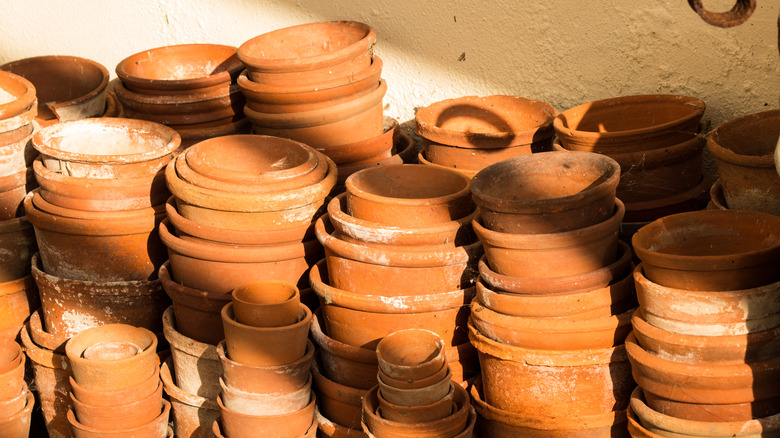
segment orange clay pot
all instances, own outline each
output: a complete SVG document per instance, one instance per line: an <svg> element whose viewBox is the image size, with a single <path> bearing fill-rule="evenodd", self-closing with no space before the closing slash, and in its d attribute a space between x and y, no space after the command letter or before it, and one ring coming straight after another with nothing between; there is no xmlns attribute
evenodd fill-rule
<svg viewBox="0 0 780 438"><path fill-rule="evenodd" d="M32 277L28 275L15 280L8 281L0 283L0 331L5 331L12 332L14 336L9 336L8 339L15 339L25 322L35 308L39 307L39 301L38 290Z"/></svg>
<svg viewBox="0 0 780 438"><path fill-rule="evenodd" d="M189 437L196 437L209 436L212 424L221 415L215 399L209 399L188 393L176 385L176 377L173 373L173 361L170 356L161 366L160 377L171 404L171 411L176 436Z"/></svg>
<svg viewBox="0 0 780 438"><path fill-rule="evenodd" d="M448 396L451 400L451 385L455 384L451 378L451 373L447 372L443 378L429 385L416 388L398 388L382 380L382 373L378 374L377 380L379 384L379 398L384 399L384 403L380 399L380 405L389 404L395 409L397 415L403 407L416 407L429 406L439 401ZM394 419L384 417L391 420Z"/></svg>
<svg viewBox="0 0 780 438"><path fill-rule="evenodd" d="M75 415L81 425L88 427L107 430L122 430L141 426L157 418L162 410L162 396L163 386L158 376L156 388L150 395L135 402L127 402L119 406L92 406L82 402L71 393L71 399Z"/></svg>
<svg viewBox="0 0 780 438"><path fill-rule="evenodd" d="M391 403L383 397L385 393L380 383L380 389L377 394L380 406L379 414L386 420L409 424L414 424L435 421L446 417L452 414L453 404L453 386L458 385L447 378L446 383L449 388L446 395L433 402L423 405L416 404L411 406Z"/></svg>
<svg viewBox="0 0 780 438"><path fill-rule="evenodd" d="M297 322L300 302L300 294L298 288L288 282L269 280L259 280L244 284L236 288L231 292L233 307L237 322L243 324L255 327L283 327Z"/></svg>
<svg viewBox="0 0 780 438"><path fill-rule="evenodd" d="M312 371L314 390L317 394L319 409L324 415L338 425L357 430L360 426L362 407L361 402L368 390L364 389L354 388L334 381L322 372L324 360L318 356L313 363ZM376 384L376 374L374 374L374 387Z"/></svg>
<svg viewBox="0 0 780 438"><path fill-rule="evenodd" d="M318 151L323 153L333 160L337 164L341 166L365 162L367 160L373 160L377 157L387 158L385 155L392 150L394 145L399 139L402 134L398 125L398 121L392 117L384 116L383 128L383 132L377 136L366 140L354 143L330 146L317 148ZM375 60L380 58L375 57Z"/></svg>
<svg viewBox="0 0 780 438"><path fill-rule="evenodd" d="M423 149L417 153L416 158L416 162L422 165L425 165L430 167L446 169L450 170L454 170L462 174L471 180L478 172L477 170L473 170L458 168L453 168L441 165L431 161L427 159Z"/></svg>
<svg viewBox="0 0 780 438"><path fill-rule="evenodd" d="M394 145L388 153L382 153L379 157L388 157L384 158L380 158L376 157L357 164L351 163L340 165L338 170L339 174L338 181L339 193L346 190L344 186L346 179L353 174L365 169L385 166L405 164L414 164L413 159L409 157L415 153L415 147L414 142L411 137L402 132L395 141L394 139Z"/></svg>
<svg viewBox="0 0 780 438"><path fill-rule="evenodd" d="M17 218L25 215L23 207L23 202L26 195L37 187L32 169L27 169L4 177L0 177L0 221L5 221Z"/></svg>
<svg viewBox="0 0 780 438"><path fill-rule="evenodd" d="M553 148L552 143L553 137L547 137L538 143L502 148L492 148L488 149L478 148L467 148L451 146L428 141L424 141L424 147L421 153L426 157L430 157L430 161L444 167L451 168L457 171L476 173L488 166L504 160L523 155L549 151Z"/></svg>
<svg viewBox="0 0 780 438"><path fill-rule="evenodd" d="M309 341L306 347L306 352L300 359L283 365L263 367L247 365L233 360L227 357L225 344L223 340L217 347L217 352L219 356L222 368L222 377L226 385L233 389L247 393L280 395L299 390L306 384L309 377L309 373L314 355L314 345Z"/></svg>
<svg viewBox="0 0 780 438"><path fill-rule="evenodd" d="M116 430L112 430L100 428L92 428L84 425L77 421L73 410L69 410L67 414L67 418L73 428L75 438L101 438L105 437L128 438L136 436L141 436L151 438L164 438L169 436L168 421L171 406L168 401L162 400L162 413L150 422L140 426L132 428Z"/></svg>
<svg viewBox="0 0 780 438"><path fill-rule="evenodd" d="M37 112L35 107L36 101L36 92L35 88L31 82L21 76L7 72L0 72L0 89L9 96L0 106L0 119L3 123L0 126L0 130L5 131L10 131L24 125L31 123Z"/></svg>
<svg viewBox="0 0 780 438"><path fill-rule="evenodd" d="M221 423L224 436L232 438L246 438L259 436L273 438L297 437L306 434L314 422L315 397L312 393L311 401L302 409L288 414L260 416L242 414L233 411L225 407L221 397L217 398L221 413Z"/></svg>
<svg viewBox="0 0 780 438"><path fill-rule="evenodd" d="M78 400L78 404L84 405L93 410L98 408L107 407L124 407L146 399L155 395L159 397L162 389L159 370L156 370L151 376L137 385L120 390L110 391L99 391L86 388L80 385L71 377L69 381L71 388L71 399ZM149 420L156 417L159 413L158 409ZM80 415L78 407L76 411L77 416Z"/></svg>
<svg viewBox="0 0 780 438"><path fill-rule="evenodd" d="M225 383L220 377L219 381L221 389L220 396L226 408L237 413L256 416L283 415L294 412L304 408L309 402L311 395L311 374L308 378L303 386L290 392L285 392L273 394L260 394L236 390L225 384Z"/></svg>
<svg viewBox="0 0 780 438"><path fill-rule="evenodd" d="M396 331L384 337L376 346L376 353L380 370L386 375L394 379L413 381L424 379L437 373L446 363L443 340L434 332L423 329L408 329Z"/></svg>
<svg viewBox="0 0 780 438"><path fill-rule="evenodd" d="M318 424L317 436L324 438L367 438L367 435L360 429L360 425L358 425L358 429L349 428L341 425L325 417L319 410L315 410L315 418Z"/></svg>
<svg viewBox="0 0 780 438"><path fill-rule="evenodd" d="M0 436L11 438L25 438L29 436L32 412L35 405L35 398L32 391L28 391L26 395L26 399L24 408L13 414L0 419Z"/></svg>

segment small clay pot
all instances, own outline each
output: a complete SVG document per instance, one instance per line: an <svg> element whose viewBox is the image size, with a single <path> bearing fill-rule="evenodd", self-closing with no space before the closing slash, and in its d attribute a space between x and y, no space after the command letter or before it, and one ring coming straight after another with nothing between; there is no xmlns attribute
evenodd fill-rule
<svg viewBox="0 0 780 438"><path fill-rule="evenodd" d="M677 214L660 219L640 229L632 238L633 247L637 255L643 262L645 274L649 280L663 286L680 289L707 291L723 291L748 289L780 281L780 271L774 269L775 261L780 254L780 218L760 212L727 210L723 211L708 210Z"/></svg>
<svg viewBox="0 0 780 438"><path fill-rule="evenodd" d="M306 353L299 360L286 364L278 366L262 367L246 365L235 361L226 356L225 344L223 340L217 347L217 352L219 356L222 368L222 378L227 386L238 391L257 394L288 394L305 386L309 377L309 372L314 355L314 346L311 341L307 341Z"/></svg>
<svg viewBox="0 0 780 438"><path fill-rule="evenodd" d="M160 413L162 409L162 394L163 386L158 376L156 389L146 397L134 402L128 402L118 406L96 406L85 404L71 393L71 398L76 417L81 425L88 427L109 430L122 430L141 426L155 419Z"/></svg>
<svg viewBox="0 0 780 438"><path fill-rule="evenodd" d="M36 92L35 88L31 82L21 76L7 72L0 72L0 87L5 93L9 94L10 100L0 104L0 119L5 122L2 131L10 131L31 122L37 111L32 108L36 101ZM8 124L6 121L15 118L26 113L32 113L28 120L23 121L21 117L12 124Z"/></svg>
<svg viewBox="0 0 780 438"><path fill-rule="evenodd" d="M231 294L235 318L238 323L255 327L283 327L296 323L299 317L300 293L297 287L290 283L282 281L266 280L260 280L244 284L234 289Z"/></svg>
<svg viewBox="0 0 780 438"><path fill-rule="evenodd" d="M386 401L394 405L409 407L419 407L429 405L439 401L446 396L451 393L452 377L448 371L442 379L430 385L417 388L398 388L391 385L381 379L381 374L378 374L377 379L380 388L379 393Z"/></svg>
<svg viewBox="0 0 780 438"><path fill-rule="evenodd" d="M376 157L388 158L385 155L392 150L394 146L402 134L398 126L398 121L392 117L384 116L383 131L380 135L372 138L354 143L328 146L316 149L323 153L333 160L339 166L362 163L368 160L374 161L380 158ZM374 57L375 64L380 57Z"/></svg>
<svg viewBox="0 0 780 438"><path fill-rule="evenodd" d="M310 402L303 408L295 412L279 415L249 415L236 412L225 407L221 397L217 398L221 413L221 423L224 436L234 438L246 438L257 436L272 438L298 437L305 434L310 428L314 421L315 397L312 393Z"/></svg>
<svg viewBox="0 0 780 438"><path fill-rule="evenodd" d="M21 438L29 436L32 412L35 405L35 397L32 391L27 391L26 396L25 404L24 408L11 415L0 418L0 436L14 438L18 437Z"/></svg>
<svg viewBox="0 0 780 438"><path fill-rule="evenodd" d="M14 334L8 338L16 339L16 335L22 327L27 319L35 308L39 306L38 290L36 286L35 282L31 276L26 276L18 279L0 283L0 331L8 331Z"/></svg>
<svg viewBox="0 0 780 438"><path fill-rule="evenodd" d="M220 390L218 379L222 372L220 361L215 345L203 343L187 337L177 331L172 308L169 307L163 315L164 335L170 346L173 363L177 377L177 386L187 393L212 400L216 398Z"/></svg>
<svg viewBox="0 0 780 438"><path fill-rule="evenodd" d="M449 362L443 365L437 372L428 377L422 379L408 380L410 379L404 380L392 378L388 376L380 370L378 374L377 381L382 381L388 386L400 389L417 389L430 386L441 381L447 376L451 374L448 364Z"/></svg>
<svg viewBox="0 0 780 438"><path fill-rule="evenodd" d="M548 234L575 230L601 223L613 215L616 189L619 181L620 171L618 163L606 156L581 152L553 152L520 156L491 165L480 171L472 180L473 201L479 206L486 228L494 231L512 234Z"/></svg>
<svg viewBox="0 0 780 438"><path fill-rule="evenodd" d="M66 353L71 365L71 369L74 380L87 389L100 390L118 390L128 388L146 380L152 374L156 372L156 357L157 337L149 330L122 324L108 324L85 330L70 339L66 345Z"/></svg>
<svg viewBox="0 0 780 438"><path fill-rule="evenodd" d="M384 393L380 384L380 389L377 394L380 406L379 415L386 420L409 424L414 424L435 421L451 415L453 407L453 391L452 386L456 385L453 381L447 381L450 387L448 393L443 397L429 404L408 406L391 403L383 397Z"/></svg>
<svg viewBox="0 0 780 438"><path fill-rule="evenodd" d="M444 342L436 333L422 329L407 329L394 332L383 338L377 345L376 349L379 368L383 373L392 378L409 381L422 380L435 374L447 363L444 351Z"/></svg>
<svg viewBox="0 0 780 438"><path fill-rule="evenodd" d="M124 111L129 117L147 120L158 123L180 126L203 124L216 122L220 123L226 119L235 120L243 117L242 108L246 104L246 100L237 85L226 86L201 90L193 90L189 93L178 93L174 95L154 95L132 92L119 83L114 86L117 97L123 106Z"/></svg>
<svg viewBox="0 0 780 438"><path fill-rule="evenodd" d="M235 319L233 311L233 304L229 303L222 310L222 318L225 331L225 342L228 356L240 363L255 366L277 366L295 362L306 354L306 340L312 317L311 311L304 304L299 304L299 312L297 322L288 326L278 327L254 327L239 323Z"/></svg>
<svg viewBox="0 0 780 438"><path fill-rule="evenodd" d="M75 404L86 405L88 409L97 409L105 407L127 407L129 411L131 405L144 400L146 401L139 406L147 404L149 398L153 396L162 390L159 370L156 370L150 377L134 386L119 390L109 391L101 391L88 389L79 384L70 376L69 381L71 388L71 398L79 401ZM80 410L76 406L76 414L81 418ZM155 412L151 418L155 418L160 412ZM118 414L115 411L113 415Z"/></svg>
<svg viewBox="0 0 780 438"><path fill-rule="evenodd" d="M164 385L164 389L170 400L176 436L188 437L199 437L208 436L213 422L219 417L220 413L216 400L212 400L188 393L177 386L175 377L172 373L173 369L173 361L170 356L161 366L160 377Z"/></svg>
<svg viewBox="0 0 780 438"><path fill-rule="evenodd" d="M326 416L336 424L353 429L360 428L362 405L362 399L368 390L352 387L338 383L322 373L324 361L319 352L312 367L313 383L313 388L317 395L318 401L318 409ZM376 373L374 379L374 387L376 384Z"/></svg>
<svg viewBox="0 0 780 438"><path fill-rule="evenodd" d="M310 331L311 337L317 346L319 355L322 359L320 368L323 375L334 383L365 391L376 385L377 380L378 362L375 350L347 344L334 339L326 334L326 325L320 309L314 313ZM314 375L316 388L318 371ZM359 424L353 425L349 427L357 428ZM348 425L342 422L338 424ZM329 417L333 416L326 412Z"/></svg>
<svg viewBox="0 0 780 438"><path fill-rule="evenodd" d="M468 179L454 171L435 170L418 165L401 165L399 166L385 166L361 171L350 176L346 181L346 193L347 212L355 218L392 226L412 226L427 225L453 221L468 215L473 211L469 183Z"/></svg>
<svg viewBox="0 0 780 438"><path fill-rule="evenodd" d="M169 436L168 421L171 405L168 401L162 400L162 413L151 421L141 426L126 429L114 430L88 427L80 423L77 419L73 410L68 410L67 415L67 419L73 428L74 437L79 438L122 437L140 436L152 438L164 438Z"/></svg>

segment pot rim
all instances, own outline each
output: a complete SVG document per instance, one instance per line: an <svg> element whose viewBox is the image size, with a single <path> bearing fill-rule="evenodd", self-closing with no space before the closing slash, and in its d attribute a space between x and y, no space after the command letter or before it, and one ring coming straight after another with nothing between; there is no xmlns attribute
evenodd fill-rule
<svg viewBox="0 0 780 438"><path fill-rule="evenodd" d="M7 84L18 89L21 88L18 93L10 92L16 99L6 103L0 104L0 119L7 120L19 116L23 113L28 111L33 113L33 118L37 113L37 108L34 108L37 101L35 87L30 81L18 75L4 71L0 71L0 82ZM0 87L3 91L8 92L6 88Z"/></svg>
<svg viewBox="0 0 780 438"><path fill-rule="evenodd" d="M396 331L384 336L377 345L376 350L377 358L380 369L391 378L390 374L396 374L403 375L402 377L398 376L393 378L407 378L410 376L419 376L419 372L428 372L433 365L436 371L440 370L442 366L446 365L445 350L445 345L443 339L436 333L430 330L418 328L410 328ZM396 337L402 337L414 334L415 338L422 336L427 337L426 342L431 341L435 347L435 356L419 363L406 365L388 360L387 342L391 341ZM390 373L386 372L390 369Z"/></svg>
<svg viewBox="0 0 780 438"><path fill-rule="evenodd" d="M409 424L400 423L387 420L376 414L375 410L371 409L371 402L372 398L377 398L376 404L378 408L378 393L381 386L377 385L368 390L362 401L363 412L363 416L371 417L375 423L383 424L387 427L391 427L396 426L411 432L415 431L419 433L425 430L436 430L436 428L446 427L450 423L456 421L456 417L466 416L470 418L473 412L473 408L470 403L468 393L464 388L457 384L451 384L450 387L453 392L454 403L452 414L444 418L428 422ZM467 425L472 422L467 420ZM366 424L365 418L362 424Z"/></svg>
<svg viewBox="0 0 780 438"><path fill-rule="evenodd" d="M313 313L310 329L311 337L320 349L326 350L330 353L340 357L347 358L352 361L367 364L378 364L375 350L365 348L344 343L330 337L324 332L324 320L320 318L323 310L319 309Z"/></svg>
<svg viewBox="0 0 780 438"><path fill-rule="evenodd" d="M698 134L688 140L663 148L646 150L628 153L623 153L607 154L620 164L621 169L641 170L654 169L678 163L689 158L702 153L707 142L707 137L703 134ZM704 129L700 127L700 132ZM658 154L658 158L653 157ZM652 158L648 158L648 156L653 156Z"/></svg>
<svg viewBox="0 0 780 438"><path fill-rule="evenodd" d="M212 102L216 105L217 101L224 100L230 101L232 97L237 97L241 95L241 89L235 84L226 84L222 87L204 90L194 89L187 93L167 95L163 94L149 94L139 93L129 89L120 82L114 86L114 91L124 107L132 111L145 112L155 115L163 115L169 112L176 113L177 107L185 105L209 105L205 102ZM155 109L144 108L152 105Z"/></svg>
<svg viewBox="0 0 780 438"><path fill-rule="evenodd" d="M47 332L43 326L41 316L42 308L39 308L32 312L28 320L27 327L22 330L26 331L29 327L29 331L28 335L31 341L40 347L39 348L51 351L51 352L65 356L65 345L69 338L70 337L58 337ZM26 350L31 350L28 346ZM38 343L39 340L44 342Z"/></svg>
<svg viewBox="0 0 780 438"><path fill-rule="evenodd" d="M315 392L311 390L311 395L310 402L303 408L297 411L285 414L277 415L269 415L264 417L272 419L279 420L286 417L290 418L300 414L303 411L310 409L312 409L316 399ZM216 401L219 407L219 411L226 411L230 412L230 415L240 418L245 417L256 417L255 415L251 415L245 414L231 410L225 407L222 401L222 397L223 396L219 395Z"/></svg>
<svg viewBox="0 0 780 438"><path fill-rule="evenodd" d="M28 390L26 393L26 402L25 407L16 413L4 418L0 418L0 426L18 421L21 419L26 417L29 418L35 405L35 399L33 391Z"/></svg>
<svg viewBox="0 0 780 438"><path fill-rule="evenodd" d="M180 135L183 141L200 141L212 138L226 135L239 134L243 130L249 127L250 123L248 119L242 117L241 119L213 126L197 127L185 127L185 128L178 126L174 128Z"/></svg>
<svg viewBox="0 0 780 438"><path fill-rule="evenodd" d="M161 364L160 371L160 377L166 394L177 402L201 409L205 409L209 410L218 411L219 408L215 401L196 395L188 393L177 386L174 381L172 372L173 368L173 359L171 355Z"/></svg>
<svg viewBox="0 0 780 438"><path fill-rule="evenodd" d="M275 372L280 374L284 372L288 369L312 360L315 352L315 347L311 340L307 339L306 353L300 359L288 364L273 366L257 366L239 363L229 358L227 355L226 345L224 340L217 344L216 349L217 354L221 362L230 364L230 366L238 368L243 368L255 370L261 370L269 372ZM223 378L225 374L223 371Z"/></svg>
<svg viewBox="0 0 780 438"><path fill-rule="evenodd" d="M343 185L348 177L357 172L368 168L385 166L406 164L402 155L407 153L414 148L413 140L405 133L398 134L398 139L394 141L390 156L373 162L354 164L348 163L340 165L339 170L339 183Z"/></svg>
<svg viewBox="0 0 780 438"><path fill-rule="evenodd" d="M127 414L122 416L98 417L108 420L120 420L122 417L136 415L138 413L130 411L139 407L144 407L151 402L158 400L162 400L163 388L163 383L155 373L152 377L158 377L158 385L152 393L143 399L130 403L112 406L95 406L89 405L77 399L74 393L71 391L67 394L70 398L72 405L75 410L79 410L85 407L88 409L92 408L94 412L102 413L103 409L114 409L122 407L126 407L128 410L122 413ZM69 378L71 382L74 382L71 375Z"/></svg>
<svg viewBox="0 0 780 438"><path fill-rule="evenodd" d="M74 410L69 407L67 414L67 420L74 429L81 430L91 434L99 434L103 436L109 436L123 434L127 434L147 428L151 427L157 423L161 423L163 418L168 418L170 413L171 405L169 401L162 399L162 413L146 424L140 426L122 430L109 431L95 428L88 427L80 423L76 420Z"/></svg>
<svg viewBox="0 0 780 438"><path fill-rule="evenodd" d="M131 363L145 358L151 355L156 355L156 350L158 343L156 335L149 330L141 327L136 327L126 324L107 324L84 330L77 335L68 340L66 344L66 354L70 362L74 362L78 364L82 367L90 367L94 365L109 364L114 367L123 364ZM146 345L140 345L143 349L136 354L126 358L109 360L87 359L82 357L83 352L92 344L80 345L84 338L94 333L106 333L110 334L112 330L121 328L124 330L130 330L144 339Z"/></svg>
<svg viewBox="0 0 780 438"><path fill-rule="evenodd" d="M88 294L93 295L118 296L144 296L156 292L162 292L162 286L159 279L151 280L117 281L104 282L76 280L63 277L58 277L52 274L46 273L43 269L40 253L36 252L32 257L31 262L31 274L37 283L49 288L65 292L77 292L80 294L84 293L84 289L89 289Z"/></svg>
<svg viewBox="0 0 780 438"><path fill-rule="evenodd" d="M50 184L73 186L81 188L87 187L102 190L120 190L125 191L128 187L132 188L137 186L141 186L146 189L144 195L149 196L149 188L157 178L164 178L164 172L162 169L156 173L151 174L143 177L123 177L120 179L101 179L86 177L79 177L64 174L48 168L43 163L43 157L39 156L33 162L32 167L35 174L36 180L42 189L48 189L52 192L60 193L64 196L76 197L69 193L62 193L51 189L55 189Z"/></svg>
<svg viewBox="0 0 780 438"><path fill-rule="evenodd" d="M771 124L772 119L780 119L780 109L776 109L745 115L725 122L714 129L708 137L707 143L707 147L716 159L736 165L748 167L770 168L775 169L774 158L774 148L765 155L753 155L739 154L728 147L728 145L722 145L719 141L723 131L737 129L739 129L743 123L753 121L763 121L768 118Z"/></svg>
<svg viewBox="0 0 780 438"><path fill-rule="evenodd" d="M473 177L480 171L463 169L458 169L452 168L435 163L432 162L427 159L424 154L424 150L420 150L417 155L418 163L424 165L434 167L449 169L454 170L464 175L473 181Z"/></svg>
<svg viewBox="0 0 780 438"><path fill-rule="evenodd" d="M36 364L50 369L66 371L71 369L66 356L64 353L58 353L54 351L38 345L33 341L29 332L29 323L23 327L20 333L21 340L27 356Z"/></svg>
<svg viewBox="0 0 780 438"><path fill-rule="evenodd" d="M378 156L374 147L373 151L365 146L374 143L378 140L388 135L392 137L391 142L394 147L404 133L401 132L399 122L395 118L385 115L383 117L383 133L369 139L343 145L327 146L313 146L317 151L322 153L329 157L331 157L335 155L343 160L346 154L343 150L357 149L361 149L360 162ZM342 167L349 167L354 161L345 162L338 164ZM364 151L365 149L369 149L370 152Z"/></svg>
<svg viewBox="0 0 780 438"><path fill-rule="evenodd" d="M252 332L256 337L267 333L276 332L281 330L288 331L292 331L296 330L302 326L310 324L312 320L313 314L306 304L300 303L299 308L299 319L293 324L281 327L256 327L240 323L236 321L233 309L233 303L231 302L223 307L221 314L223 321L227 320L241 330Z"/></svg>

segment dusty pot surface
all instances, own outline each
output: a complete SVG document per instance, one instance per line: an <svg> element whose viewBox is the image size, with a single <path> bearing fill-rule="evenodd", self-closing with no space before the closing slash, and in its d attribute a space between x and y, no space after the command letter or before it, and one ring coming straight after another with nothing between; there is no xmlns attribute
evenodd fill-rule
<svg viewBox="0 0 780 438"><path fill-rule="evenodd" d="M164 385L164 389L170 400L176 436L204 437L208 436L212 423L220 416L219 407L214 399L209 399L186 392L176 385L176 377L173 373L173 361L170 356L161 366L160 377Z"/></svg>
<svg viewBox="0 0 780 438"><path fill-rule="evenodd" d="M440 101L418 110L416 114L416 129L418 134L430 141L463 148L503 148L540 142L553 136L552 121L558 113L553 107L546 103L520 97L495 95L486 97L468 96Z"/></svg>
<svg viewBox="0 0 780 438"><path fill-rule="evenodd" d="M106 105L106 91L110 74L103 65L88 59L72 56L40 56L13 61L0 66L0 70L11 72L27 79L34 85L38 103L38 118L42 120L52 120L67 121L103 115Z"/></svg>
<svg viewBox="0 0 780 438"><path fill-rule="evenodd" d="M362 398L367 394L367 389L354 388L337 382L322 373L323 361L319 353L312 366L313 388L317 395L318 401L318 409L331 420L338 425L355 429L360 427L362 407ZM376 386L376 375L372 386Z"/></svg>
<svg viewBox="0 0 780 438"><path fill-rule="evenodd" d="M298 411L308 405L311 395L311 375L309 375L305 384L299 388L290 392L273 394L260 394L251 392L241 391L226 385L223 379L219 379L221 390L220 396L226 408L241 414L261 416L268 415L283 415Z"/></svg>
<svg viewBox="0 0 780 438"><path fill-rule="evenodd" d="M386 336L377 344L376 349L379 368L383 373L392 378L411 381L424 379L438 372L446 363L446 359L444 351L444 341L435 333L429 330L421 329L407 329L396 331Z"/></svg>
<svg viewBox="0 0 780 438"><path fill-rule="evenodd" d="M488 166L472 178L473 201L478 205L486 227L491 230L507 233L541 234L576 230L603 222L613 214L616 189L620 178L620 166L612 159L603 155L569 151L552 152L519 156Z"/></svg>
<svg viewBox="0 0 780 438"><path fill-rule="evenodd" d="M163 315L164 335L170 346L171 354L177 378L176 382L177 386L187 393L214 400L219 393L220 389L218 379L222 372L220 361L216 351L216 345L203 343L187 337L178 332L173 310L170 306Z"/></svg>
<svg viewBox="0 0 780 438"><path fill-rule="evenodd" d="M35 404L35 398L32 391L27 391L24 408L6 417L0 419L0 435L5 437L22 438L29 436L32 412Z"/></svg>
<svg viewBox="0 0 780 438"><path fill-rule="evenodd" d="M402 134L398 126L398 121L392 117L384 116L383 132L377 136L361 141L353 143L323 147L318 147L317 150L323 153L333 160L337 165L348 165L358 163L362 163L367 160L374 160L378 157L385 157L386 153L391 151L400 138ZM375 57L375 64L378 57Z"/></svg>
<svg viewBox="0 0 780 438"><path fill-rule="evenodd" d="M0 104L0 118L3 122L0 126L3 131L9 131L30 123L35 116L37 112L33 107L36 102L36 91L34 85L29 81L21 76L7 72L0 72L0 88L4 93L4 98Z"/></svg>
<svg viewBox="0 0 780 438"><path fill-rule="evenodd" d="M430 403L423 405L416 404L409 406L402 404L395 404L387 400L384 396L385 392L380 383L380 389L377 394L380 405L379 415L386 420L410 424L429 422L438 420L446 417L452 414L453 404L453 395L454 391L451 387L457 384L448 379L447 383L450 387L446 395Z"/></svg>
<svg viewBox="0 0 780 438"><path fill-rule="evenodd" d="M217 352L219 356L222 368L222 377L226 385L236 390L251 393L277 395L288 394L305 386L309 377L309 373L314 355L314 346L311 341L307 341L306 353L299 359L293 362L277 366L262 367L246 365L235 361L227 357L225 344L223 340L217 347Z"/></svg>
<svg viewBox="0 0 780 438"><path fill-rule="evenodd" d="M243 324L256 327L281 327L293 324L298 321L300 302L300 292L294 284L282 281L266 280L260 280L244 284L234 289L231 294L232 298L233 308L237 322Z"/></svg>
<svg viewBox="0 0 780 438"><path fill-rule="evenodd" d="M697 98L674 95L638 95L613 98L583 104L562 112L554 120L553 125L560 140L567 149L609 153L633 152L640 149L649 150L676 144L689 139L695 135L701 118L705 109L705 103Z"/></svg>
<svg viewBox="0 0 780 438"><path fill-rule="evenodd" d="M0 283L0 331L10 331L14 334L13 338L15 339L17 334L34 309L38 307L39 303L38 290L32 277L30 276L25 276L18 279Z"/></svg>
<svg viewBox="0 0 780 438"><path fill-rule="evenodd" d="M368 169L350 175L345 182L347 192L346 196L347 212L355 218L392 226L416 226L448 222L462 218L473 212L469 179L454 171L427 168L422 165L411 165L385 166Z"/></svg>
<svg viewBox="0 0 780 438"><path fill-rule="evenodd" d="M315 418L318 424L318 436L325 438L367 438L367 435L360 428L360 420L358 417L358 424L357 429L346 427L324 416L319 410L315 410Z"/></svg>
<svg viewBox="0 0 780 438"><path fill-rule="evenodd" d="M776 268L776 261L780 253L780 217L758 212L726 210L722 211L706 210L672 215L653 222L639 230L632 238L633 247L638 257L643 261L644 271L648 279L663 286L680 289L708 291L726 291L752 288L780 281L780 272Z"/></svg>
<svg viewBox="0 0 780 438"><path fill-rule="evenodd" d="M143 425L126 429L112 430L89 427L82 424L77 420L74 412L72 409L67 412L67 418L74 430L74 435L78 438L88 438L115 437L120 438L138 436L138 437L161 438L168 437L168 421L171 405L168 401L162 400L162 413L151 421Z"/></svg>
<svg viewBox="0 0 780 438"><path fill-rule="evenodd" d="M718 126L709 136L707 147L715 157L724 197L729 208L755 210L780 216L780 177L777 172L773 157L780 129L780 110L773 110L740 117Z"/></svg>
<svg viewBox="0 0 780 438"><path fill-rule="evenodd" d="M310 402L303 408L295 412L279 415L249 415L236 412L225 407L221 397L217 398L221 413L221 422L225 437L242 437L259 436L273 438L299 437L305 434L310 428L314 421L315 397L313 393Z"/></svg>

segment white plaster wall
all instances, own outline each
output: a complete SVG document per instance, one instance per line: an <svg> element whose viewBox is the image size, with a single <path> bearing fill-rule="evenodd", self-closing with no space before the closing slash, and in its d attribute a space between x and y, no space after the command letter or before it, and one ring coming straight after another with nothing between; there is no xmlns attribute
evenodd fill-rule
<svg viewBox="0 0 780 438"><path fill-rule="evenodd" d="M758 0L758 9L747 23L732 29L718 29L702 22L683 0L546 0L538 1L486 0L167 0L0 0L0 63L35 55L66 54L91 58L104 64L111 71L122 58L145 49L180 43L205 42L239 45L249 38L274 29L301 23L338 19L359 20L374 26L378 35L377 53L385 60L384 75L390 87L386 100L387 113L404 121L414 118L414 109L442 99L464 95L512 94L548 101L561 111L580 103L620 95L652 93L677 93L699 97L709 105L705 118L717 124L740 115L778 107L780 84L778 79L777 20L780 0ZM729 9L734 0L708 0L704 5L715 10Z"/></svg>

